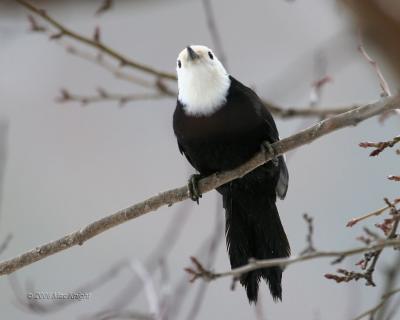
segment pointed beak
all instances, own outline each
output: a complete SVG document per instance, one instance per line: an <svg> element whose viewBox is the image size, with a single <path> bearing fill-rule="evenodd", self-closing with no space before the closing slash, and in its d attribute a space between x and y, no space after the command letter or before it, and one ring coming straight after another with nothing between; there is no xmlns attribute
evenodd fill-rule
<svg viewBox="0 0 400 320"><path fill-rule="evenodd" d="M199 59L199 55L189 46L185 49L187 49L188 55L190 59L191 61L192 59L192 61L197 59L198 57Z"/></svg>

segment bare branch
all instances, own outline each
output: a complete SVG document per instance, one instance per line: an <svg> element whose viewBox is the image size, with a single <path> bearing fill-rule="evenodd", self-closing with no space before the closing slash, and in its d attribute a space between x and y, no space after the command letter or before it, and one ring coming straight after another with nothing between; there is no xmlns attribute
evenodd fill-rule
<svg viewBox="0 0 400 320"><path fill-rule="evenodd" d="M303 213L303 218L307 224L308 228L308 232L306 237L307 247L299 254L302 255L309 253L315 252L316 250L313 243L313 234L314 230L313 223L313 217L309 216L307 213Z"/></svg>
<svg viewBox="0 0 400 320"><path fill-rule="evenodd" d="M364 120L380 114L384 112L398 107L400 103L400 96L382 98L382 99L376 102L368 104L342 114L324 120L311 127L289 137L272 144L272 153L260 152L244 164L235 169L220 173L213 174L199 181L199 190L202 194L208 192L234 179L242 177L248 173L279 155L309 143L327 134L345 127L354 126ZM148 199L89 224L81 229L58 239L35 248L16 257L0 263L0 275L10 274L19 269L49 256L77 245L81 245L86 241L101 233L125 222L136 218L164 206L169 206L189 198L189 191L186 185L183 187L169 190L161 193Z"/></svg>
<svg viewBox="0 0 400 320"><path fill-rule="evenodd" d="M400 141L400 136L397 136L391 140L387 141L374 143L370 142L361 142L359 145L360 147L365 148L376 148L370 154L371 158L373 156L377 156L383 151L387 148L391 148Z"/></svg>
<svg viewBox="0 0 400 320"><path fill-rule="evenodd" d="M369 316L373 317L378 310L391 298L395 295L400 292L400 288L396 288L398 289L393 290L382 295L380 303L377 304L377 305L361 314L352 320L360 320L367 316Z"/></svg>
<svg viewBox="0 0 400 320"><path fill-rule="evenodd" d="M316 259L337 257L342 259L344 258L366 252L380 250L387 247L397 247L400 243L400 239L391 239L389 240L385 240L371 246L358 247L341 251L317 251L303 255L288 257L290 258L282 258L263 260L251 260L247 265L227 271L221 272L213 272L207 269L196 259L192 257L191 258L193 265L192 267L186 269L186 271L192 275L192 282L200 278L206 281L210 281L224 277L232 277L237 280L242 274L259 269L277 266L286 267L293 264Z"/></svg>
<svg viewBox="0 0 400 320"><path fill-rule="evenodd" d="M351 227L355 225L355 224L359 222L367 219L374 216L378 216L385 212L387 210L391 208L390 204L389 206L388 204L387 206L361 216L356 218L351 219L346 225L347 227ZM393 203L396 204L400 202L400 198L398 198L394 200Z"/></svg>
<svg viewBox="0 0 400 320"><path fill-rule="evenodd" d="M162 93L149 93L127 94L122 94L110 93L102 88L97 88L97 94L89 96L74 94L65 89L61 89L60 96L56 98L56 101L61 103L70 102L79 102L83 106L93 103L109 101L113 101L118 102L121 107L125 105L126 103L134 101L152 100L165 98L167 96Z"/></svg>
<svg viewBox="0 0 400 320"><path fill-rule="evenodd" d="M359 35L359 44L358 49L366 60L370 63L378 77L380 86L382 91L382 95L385 96L391 96L391 92L389 86L382 73L377 62L370 57L366 51L363 42L361 32L360 30Z"/></svg>
<svg viewBox="0 0 400 320"><path fill-rule="evenodd" d="M101 39L94 39L86 37L71 30L66 27L52 17L48 15L46 11L38 8L29 1L21 0L15 0L30 11L41 17L59 31L57 34L57 38L65 36L69 37L87 45L95 48L99 50L105 54L119 61L121 65L131 67L141 71L155 76L159 78L163 78L171 80L176 80L175 74L170 73L157 70L149 66L139 63L128 58L122 54L116 51L112 48L99 41Z"/></svg>

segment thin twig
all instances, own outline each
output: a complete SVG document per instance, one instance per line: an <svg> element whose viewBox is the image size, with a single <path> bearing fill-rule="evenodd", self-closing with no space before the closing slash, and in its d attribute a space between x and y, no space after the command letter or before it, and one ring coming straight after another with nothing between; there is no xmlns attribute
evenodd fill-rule
<svg viewBox="0 0 400 320"><path fill-rule="evenodd" d="M70 102L77 102L84 106L93 103L111 101L118 102L121 107L130 102L137 101L150 100L161 99L166 97L166 95L162 93L148 93L128 94L124 94L110 93L102 88L97 88L97 94L89 96L70 93L67 89L61 89L60 96L56 98L56 101L61 103Z"/></svg>
<svg viewBox="0 0 400 320"><path fill-rule="evenodd" d="M30 11L36 14L52 25L55 28L59 31L54 37L59 38L66 36L74 39L89 46L93 47L99 50L105 54L119 61L121 65L131 67L144 72L155 76L159 78L163 78L171 80L176 80L176 75L174 74L157 70L152 67L139 63L128 58L102 42L92 38L84 36L73 31L69 29L52 17L44 10L37 7L29 1L21 0L14 0L23 6Z"/></svg>
<svg viewBox="0 0 400 320"><path fill-rule="evenodd" d="M399 106L400 102L400 96L383 98L376 102L368 104L342 114L326 119L307 129L301 131L289 137L272 144L272 153L268 154L264 151L260 152L244 164L235 169L220 173L216 173L204 178L199 181L199 190L202 194L208 192L234 179L242 177L263 164L279 155L283 154L291 150L312 142L317 139L334 131L347 127L356 125L364 120L380 114L385 111L393 109ZM0 275L10 274L21 268L43 259L49 256L77 245L81 245L86 241L105 231L164 206L170 206L175 203L185 200L189 198L189 191L187 185L163 192L146 200L119 211L89 224L81 229L58 239L35 248L9 260L0 263Z"/></svg>
<svg viewBox="0 0 400 320"><path fill-rule="evenodd" d="M385 96L391 96L391 92L389 86L382 73L376 61L372 59L366 51L363 42L361 32L360 30L359 35L359 44L358 49L366 60L370 63L378 77L380 86L382 91L382 95Z"/></svg>
<svg viewBox="0 0 400 320"><path fill-rule="evenodd" d="M392 139L392 140L380 142L375 142L377 143L371 142L361 142L359 145L360 147L365 148L376 148L370 154L371 158L373 156L377 156L383 151L387 148L391 148L399 142L400 142L400 136L397 136Z"/></svg>
<svg viewBox="0 0 400 320"><path fill-rule="evenodd" d="M358 217L356 218L351 219L348 223L347 221L346 227L351 227L358 223L359 222L367 219L374 216L378 216L385 212L386 211L392 207L389 205L386 206L381 208L377 210ZM394 200L393 203L396 204L400 202L400 198L398 198Z"/></svg>
<svg viewBox="0 0 400 320"><path fill-rule="evenodd" d="M316 250L313 243L313 235L314 231L313 222L313 217L309 216L307 213L303 213L303 218L307 224L308 230L308 232L306 237L307 247L299 254L302 255L309 253L317 251Z"/></svg>

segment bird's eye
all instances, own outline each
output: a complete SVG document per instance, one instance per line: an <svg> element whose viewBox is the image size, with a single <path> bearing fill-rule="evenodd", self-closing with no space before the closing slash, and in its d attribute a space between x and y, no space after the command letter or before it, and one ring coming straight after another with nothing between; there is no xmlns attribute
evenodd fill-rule
<svg viewBox="0 0 400 320"><path fill-rule="evenodd" d="M208 53L208 57L209 56L212 61L214 58L213 54L212 54L210 50Z"/></svg>
<svg viewBox="0 0 400 320"><path fill-rule="evenodd" d="M180 60L179 59L177 63L179 68L181 68L182 65Z"/></svg>

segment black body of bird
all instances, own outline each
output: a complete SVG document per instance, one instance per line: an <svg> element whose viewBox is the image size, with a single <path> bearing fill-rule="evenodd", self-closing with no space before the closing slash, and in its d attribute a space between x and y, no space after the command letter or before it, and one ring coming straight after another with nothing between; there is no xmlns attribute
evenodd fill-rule
<svg viewBox="0 0 400 320"><path fill-rule="evenodd" d="M188 112L191 101L185 103L178 99L173 119L174 131L178 141L179 149L187 158L193 167L203 176L222 171L233 169L247 161L259 151L264 142L271 143L280 140L274 120L257 95L250 89L232 77L228 76L229 86L220 105L203 114ZM281 198L285 197L288 184L288 173L283 156L274 161L270 161L241 178L232 181L216 189L222 194L226 217L226 239L231 267L236 268L247 264L250 259L267 259L289 257L290 247L275 204L277 195ZM262 278L266 280L274 300L282 299L281 277L283 271L280 266L255 270L242 275L239 281L245 288L250 302L257 302L259 282ZM195 60L190 53L192 49L188 46L188 54L180 59ZM197 46L196 55L200 60L203 47ZM186 83L182 83L179 89L186 90ZM182 61L178 60L178 69L182 68ZM195 85L197 79L190 78ZM197 72L191 72L194 78Z"/></svg>

